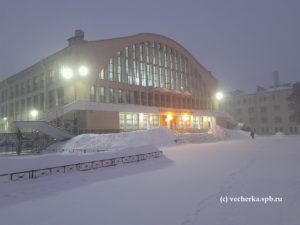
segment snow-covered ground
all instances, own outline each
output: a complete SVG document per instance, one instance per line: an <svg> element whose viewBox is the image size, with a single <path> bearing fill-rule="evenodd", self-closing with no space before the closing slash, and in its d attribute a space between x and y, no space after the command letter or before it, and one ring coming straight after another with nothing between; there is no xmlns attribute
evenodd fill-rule
<svg viewBox="0 0 300 225"><path fill-rule="evenodd" d="M175 225L202 224L209 225L250 224L277 225L281 224L298 225L300 220L300 149L300 136L274 136L272 137L261 137L251 141L249 137L221 142L197 144L184 144L166 147L161 147L166 157L132 164L125 164L114 167L47 177L33 180L0 183L0 218L1 224L9 225L16 224L59 225L63 224L80 225L85 224L128 225ZM282 198L282 202L269 202L268 204L255 202L236 202L220 203L220 198L241 197L277 197Z"/></svg>

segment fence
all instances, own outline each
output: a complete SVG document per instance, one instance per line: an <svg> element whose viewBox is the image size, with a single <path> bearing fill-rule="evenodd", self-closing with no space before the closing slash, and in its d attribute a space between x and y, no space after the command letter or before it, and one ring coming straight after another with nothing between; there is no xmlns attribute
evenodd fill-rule
<svg viewBox="0 0 300 225"><path fill-rule="evenodd" d="M149 153L127 156L93 161L79 163L66 165L47 168L17 172L5 174L0 175L0 181L13 181L22 180L35 179L46 176L66 173L78 171L84 171L106 167L114 166L127 163L137 162L150 159L155 158L162 156L162 151L155 152Z"/></svg>

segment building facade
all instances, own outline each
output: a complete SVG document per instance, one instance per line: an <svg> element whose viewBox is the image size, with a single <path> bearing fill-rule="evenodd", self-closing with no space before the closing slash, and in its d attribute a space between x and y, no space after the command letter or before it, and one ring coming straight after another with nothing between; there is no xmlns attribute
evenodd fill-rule
<svg viewBox="0 0 300 225"><path fill-rule="evenodd" d="M116 132L122 130L146 129L151 127L166 126L176 129L207 129L215 124L215 119L212 112L214 106L213 97L217 89L217 81L212 74L208 71L183 47L172 39L156 34L139 34L131 36L97 41L90 41L84 40L84 33L80 30L76 30L74 36L68 39L69 46L42 60L30 67L0 82L0 104L1 132L10 131L12 121L37 120L44 120L76 132Z"/></svg>
<svg viewBox="0 0 300 225"><path fill-rule="evenodd" d="M258 87L256 92L251 94L237 93L227 96L222 104L222 110L226 111L230 115L245 128L251 129L260 134L273 134L280 132L287 134L295 134L299 133L299 127L297 126L296 119L294 115L293 105L288 99L292 92L292 86L288 85L282 86L278 85L268 89Z"/></svg>

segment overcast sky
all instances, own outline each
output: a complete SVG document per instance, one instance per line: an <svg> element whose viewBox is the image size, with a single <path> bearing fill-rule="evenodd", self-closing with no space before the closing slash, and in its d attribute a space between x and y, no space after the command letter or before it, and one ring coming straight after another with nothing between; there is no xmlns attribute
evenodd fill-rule
<svg viewBox="0 0 300 225"><path fill-rule="evenodd" d="M83 29L87 40L95 40L130 35L144 32L157 33L170 37L181 44L194 55L197 60L215 75L219 81L221 89L230 90L235 89L254 90L257 85L270 86L272 81L271 74L277 69L282 83L300 81L300 0L171 0L167 1L151 0L47 0L0 0L0 76L1 80L22 70L53 53L67 46L66 39L72 36L75 29Z"/></svg>

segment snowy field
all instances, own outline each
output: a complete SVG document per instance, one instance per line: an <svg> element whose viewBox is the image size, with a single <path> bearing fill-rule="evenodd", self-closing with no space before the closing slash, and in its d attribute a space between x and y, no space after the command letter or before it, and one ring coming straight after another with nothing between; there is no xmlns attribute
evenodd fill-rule
<svg viewBox="0 0 300 225"><path fill-rule="evenodd" d="M300 149L300 136L284 136L260 137L254 140L239 136L240 138L219 142L196 144L180 144L160 148L164 153L165 157L137 163L127 164L96 170L45 177L33 180L0 183L0 224L7 225L17 224L44 225L60 225L64 224L77 225L87 224L122 225L186 225L190 224L199 225L251 225L255 224L274 225L300 225ZM281 198L283 202L233 202L221 203L220 198L242 197L246 197L273 198Z"/></svg>

